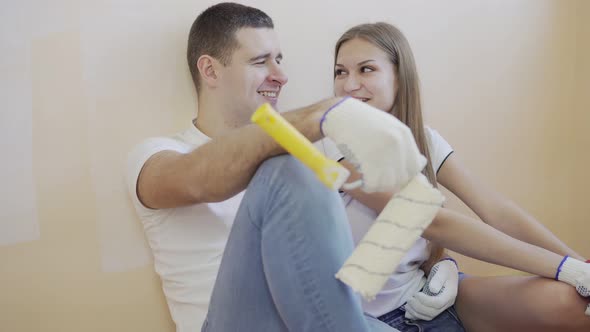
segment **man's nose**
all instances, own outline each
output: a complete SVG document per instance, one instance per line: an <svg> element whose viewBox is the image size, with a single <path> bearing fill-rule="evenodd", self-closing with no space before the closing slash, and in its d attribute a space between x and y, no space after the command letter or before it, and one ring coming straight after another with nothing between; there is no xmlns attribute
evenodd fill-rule
<svg viewBox="0 0 590 332"><path fill-rule="evenodd" d="M271 69L271 73L269 77L269 80L277 82L282 86L286 84L288 82L288 78L284 71L280 65L275 63Z"/></svg>

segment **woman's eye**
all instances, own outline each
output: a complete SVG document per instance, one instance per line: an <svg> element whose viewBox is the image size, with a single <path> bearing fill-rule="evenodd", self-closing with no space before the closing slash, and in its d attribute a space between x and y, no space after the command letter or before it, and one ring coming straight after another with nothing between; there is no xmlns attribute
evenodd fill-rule
<svg viewBox="0 0 590 332"><path fill-rule="evenodd" d="M337 69L334 71L335 75L336 76L340 76L346 73L345 72L345 71L341 69Z"/></svg>
<svg viewBox="0 0 590 332"><path fill-rule="evenodd" d="M364 73L371 72L375 70L371 67L364 66L362 67L361 68L361 72Z"/></svg>

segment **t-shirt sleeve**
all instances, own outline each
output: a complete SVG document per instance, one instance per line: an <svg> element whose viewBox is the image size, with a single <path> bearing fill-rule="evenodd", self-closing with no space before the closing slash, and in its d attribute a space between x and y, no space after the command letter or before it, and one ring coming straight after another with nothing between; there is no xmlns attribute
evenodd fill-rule
<svg viewBox="0 0 590 332"><path fill-rule="evenodd" d="M447 159L454 151L450 144L435 130L429 127L425 127L425 132L428 140L429 148L430 155L434 171L437 173Z"/></svg>
<svg viewBox="0 0 590 332"><path fill-rule="evenodd" d="M172 138L164 137L160 137L156 138L151 138L144 141L138 145L129 153L127 161L126 180L128 191L132 201L138 212L143 211L145 212L154 210L146 207L141 203L137 195L137 183L141 170L148 159L157 153L162 151L169 150L185 153L189 152L190 148L186 145Z"/></svg>

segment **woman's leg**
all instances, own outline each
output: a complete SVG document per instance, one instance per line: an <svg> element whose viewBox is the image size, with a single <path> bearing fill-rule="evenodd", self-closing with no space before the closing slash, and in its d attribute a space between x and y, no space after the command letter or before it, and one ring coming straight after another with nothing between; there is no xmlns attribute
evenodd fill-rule
<svg viewBox="0 0 590 332"><path fill-rule="evenodd" d="M352 251L353 245L345 211L338 193L327 189L317 180L312 172L290 156L279 156L271 159L262 164L247 190L233 225L213 291L205 331L221 332L228 331L368 331L369 325L362 311L360 300L346 285L335 279L334 275Z"/></svg>
<svg viewBox="0 0 590 332"><path fill-rule="evenodd" d="M468 332L517 331L530 332L559 331L590 331L590 317L584 314L588 301L577 294L572 286L546 278L517 276L505 277L467 277L460 283L456 306L460 318Z"/></svg>

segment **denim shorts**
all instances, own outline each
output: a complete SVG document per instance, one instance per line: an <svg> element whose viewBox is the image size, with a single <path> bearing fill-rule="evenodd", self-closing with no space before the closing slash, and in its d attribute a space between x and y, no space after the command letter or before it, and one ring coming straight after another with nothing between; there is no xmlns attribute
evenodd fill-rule
<svg viewBox="0 0 590 332"><path fill-rule="evenodd" d="M466 332L458 316L454 305L430 321L416 320L412 320L405 318L405 310L401 307L379 317L378 319L392 327L397 329L402 332L426 332L430 331L445 332Z"/></svg>
<svg viewBox="0 0 590 332"><path fill-rule="evenodd" d="M378 317L378 319L392 327L396 328L402 332L425 332L429 331L452 332L466 332L459 318L454 306L453 306L446 310L430 321L416 320L412 320L405 318L405 311L403 306L388 313ZM459 272L459 282L470 276L462 272Z"/></svg>

